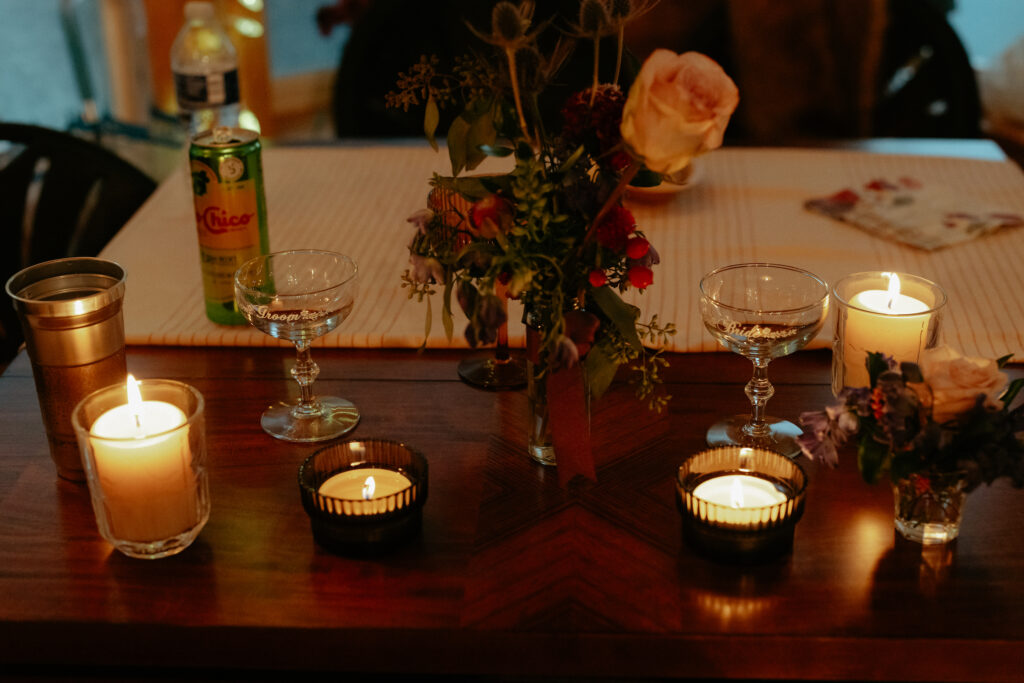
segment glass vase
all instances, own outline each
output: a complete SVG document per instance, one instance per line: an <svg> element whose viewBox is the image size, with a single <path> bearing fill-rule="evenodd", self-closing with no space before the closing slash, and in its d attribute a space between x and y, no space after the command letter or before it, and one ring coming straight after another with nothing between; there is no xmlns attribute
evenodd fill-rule
<svg viewBox="0 0 1024 683"><path fill-rule="evenodd" d="M895 511L895 527L904 538L925 545L933 545L951 542L958 537L966 496L966 480L961 472L924 475L914 474L893 483Z"/></svg>
<svg viewBox="0 0 1024 683"><path fill-rule="evenodd" d="M546 377L534 362L527 361L527 393L529 414L528 437L528 454L535 461L546 466L555 466L557 462L552 433L546 389Z"/></svg>

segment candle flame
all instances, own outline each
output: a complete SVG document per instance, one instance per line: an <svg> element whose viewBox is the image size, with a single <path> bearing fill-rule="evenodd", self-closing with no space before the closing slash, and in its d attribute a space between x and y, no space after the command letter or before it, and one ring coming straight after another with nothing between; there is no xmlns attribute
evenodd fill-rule
<svg viewBox="0 0 1024 683"><path fill-rule="evenodd" d="M126 382L126 390L128 405L131 412L134 417L137 429L141 429L141 420L143 408L143 401L139 387L139 383L132 374L128 374Z"/></svg>
<svg viewBox="0 0 1024 683"><path fill-rule="evenodd" d="M375 480L373 476L368 476L365 481L362 491L362 496L364 500L370 500L373 496L375 489Z"/></svg>
<svg viewBox="0 0 1024 683"><path fill-rule="evenodd" d="M889 282L888 287L888 293L889 297L887 306L889 310L893 310L896 301L900 294L900 281L898 275L895 273L890 273L886 272L881 275L888 277Z"/></svg>
<svg viewBox="0 0 1024 683"><path fill-rule="evenodd" d="M744 507L744 499L743 490L739 479L734 479L730 491L730 506L733 508L740 508Z"/></svg>

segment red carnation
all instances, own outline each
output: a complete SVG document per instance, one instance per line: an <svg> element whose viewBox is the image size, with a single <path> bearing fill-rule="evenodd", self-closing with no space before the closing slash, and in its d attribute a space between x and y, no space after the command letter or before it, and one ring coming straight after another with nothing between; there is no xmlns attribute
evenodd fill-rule
<svg viewBox="0 0 1024 683"><path fill-rule="evenodd" d="M597 226L595 237L598 243L615 252L621 252L625 249L629 236L636 228L636 222L631 212L623 206L616 206L609 210L606 215Z"/></svg>
<svg viewBox="0 0 1024 683"><path fill-rule="evenodd" d="M634 260L638 260L644 257L648 252L650 248L650 244L644 237L633 237L628 240L626 247L626 253L629 258Z"/></svg>
<svg viewBox="0 0 1024 683"><path fill-rule="evenodd" d="M648 267L641 265L632 265L626 273L631 284L639 289L644 289L653 283L653 271Z"/></svg>

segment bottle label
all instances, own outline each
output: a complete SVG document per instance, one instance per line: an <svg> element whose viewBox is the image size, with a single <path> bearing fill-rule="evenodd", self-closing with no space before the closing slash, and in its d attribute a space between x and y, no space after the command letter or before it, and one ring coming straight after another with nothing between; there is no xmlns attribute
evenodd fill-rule
<svg viewBox="0 0 1024 683"><path fill-rule="evenodd" d="M239 99L238 73L237 68L223 73L199 74L192 74L174 73L175 90L179 107L183 110L193 110L237 104Z"/></svg>
<svg viewBox="0 0 1024 683"><path fill-rule="evenodd" d="M234 299L233 276L238 267L247 260L260 254L260 223L256 183L245 171L245 165L236 156L222 156L215 160L217 169L200 159L191 159L195 214L205 297L209 301L228 302Z"/></svg>

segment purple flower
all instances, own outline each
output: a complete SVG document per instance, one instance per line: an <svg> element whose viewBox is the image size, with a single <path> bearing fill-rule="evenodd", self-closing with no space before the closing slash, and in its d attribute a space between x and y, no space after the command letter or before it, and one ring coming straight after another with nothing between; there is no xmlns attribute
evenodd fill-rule
<svg viewBox="0 0 1024 683"><path fill-rule="evenodd" d="M443 266L437 259L430 257L426 257L416 254L410 254L410 261L411 267L410 272L410 276L413 281L420 284L441 283L445 283L445 272Z"/></svg>
<svg viewBox="0 0 1024 683"><path fill-rule="evenodd" d="M432 211L428 209L421 209L407 218L407 222L411 223L416 227L419 234L426 235L428 224L432 220L434 215Z"/></svg>

